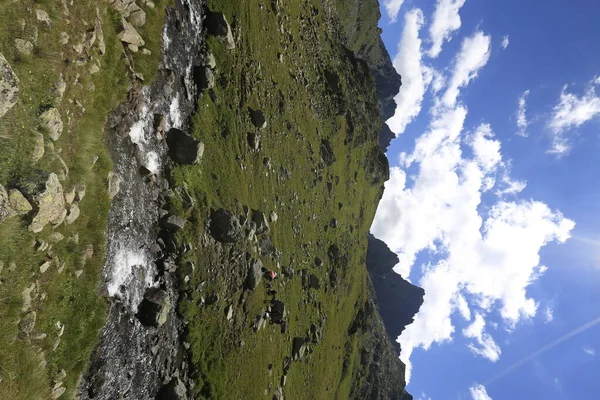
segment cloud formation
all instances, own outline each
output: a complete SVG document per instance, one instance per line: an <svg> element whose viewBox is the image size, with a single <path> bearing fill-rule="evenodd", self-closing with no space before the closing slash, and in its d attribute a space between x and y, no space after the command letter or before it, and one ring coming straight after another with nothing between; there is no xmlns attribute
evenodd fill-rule
<svg viewBox="0 0 600 400"><path fill-rule="evenodd" d="M396 23L401 8L404 2L404 0L384 0L383 5L390 20L390 23Z"/></svg>
<svg viewBox="0 0 600 400"><path fill-rule="evenodd" d="M554 108L548 125L552 133L552 148L547 152L560 156L565 155L571 148L570 140L567 134L567 132L584 124L600 115L600 98L596 94L596 86L600 85L600 77L596 77L588 84L588 88L582 97L568 92L568 85L564 86L558 102Z"/></svg>
<svg viewBox="0 0 600 400"><path fill-rule="evenodd" d="M554 319L554 309L549 306L545 308L543 312L543 320L545 324L552 322Z"/></svg>
<svg viewBox="0 0 600 400"><path fill-rule="evenodd" d="M474 340L469 347L476 354L496 361L502 352L491 336L485 332L485 315L492 311L498 311L505 325L512 330L520 320L534 317L538 308L538 303L527 295L527 288L545 272L546 268L540 264L539 249L551 242L565 242L575 224L543 203L534 200L506 199L507 195L517 196L526 183L510 178L510 160L503 159L501 146L489 124L482 123L470 132L464 127L468 109L459 100L461 90L473 80L489 59L490 38L479 31L464 40L442 99L434 99L429 127L416 141L412 152L401 155L401 165L393 168L371 230L375 236L385 241L399 256L399 263L394 269L403 276L409 277L419 254L430 254L433 261L421 267L419 283L426 291L424 303L413 324L409 325L399 338L402 348L401 358L407 365L406 380L410 380L410 356L415 348L428 349L432 344L451 341L455 330L451 317L456 311L469 321L473 310L476 319L462 334ZM483 203L483 194L493 200Z"/></svg>
<svg viewBox="0 0 600 400"><path fill-rule="evenodd" d="M589 346L585 346L583 349L584 353L585 353L593 357L595 357L596 353L595 349Z"/></svg>
<svg viewBox="0 0 600 400"><path fill-rule="evenodd" d="M459 13L460 9L464 5L466 0L437 0L432 22L429 29L430 40L432 44L427 53L430 58L437 58L441 52L444 42L451 40L453 33L461 27L461 19Z"/></svg>
<svg viewBox="0 0 600 400"><path fill-rule="evenodd" d="M403 133L410 122L420 113L423 99L426 89L432 79L427 67L423 66L421 51L421 41L419 34L424 22L423 14L420 9L413 9L405 14L405 21L403 33L398 48L398 53L395 58L393 63L396 70L402 77L402 88L395 97L396 107L395 115L387 121L390 128L397 136Z"/></svg>
<svg viewBox="0 0 600 400"><path fill-rule="evenodd" d="M476 314L474 322L462 331L465 337L475 339L468 346L471 351L475 354L484 357L490 361L495 362L500 358L501 350L492 337L492 336L485 332L486 323L483 316L480 314Z"/></svg>
<svg viewBox="0 0 600 400"><path fill-rule="evenodd" d="M505 35L502 40L501 46L503 50L507 48L510 42L509 37L509 35Z"/></svg>
<svg viewBox="0 0 600 400"><path fill-rule="evenodd" d="M485 386L484 386L480 384L475 384L475 385L469 388L470 392L471 395L473 400L492 400L492 399L487 393Z"/></svg>
<svg viewBox="0 0 600 400"><path fill-rule="evenodd" d="M491 50L491 37L478 30L474 35L468 37L463 40L461 48L455 60L452 75L445 93L442 98L443 103L445 107L453 107L456 103L461 88L465 87L472 80L476 78L479 72L488 62Z"/></svg>
<svg viewBox="0 0 600 400"><path fill-rule="evenodd" d="M527 130L529 123L526 116L527 98L530 92L529 90L525 90L521 95L518 100L517 121L517 130L516 134L524 137L528 136Z"/></svg>

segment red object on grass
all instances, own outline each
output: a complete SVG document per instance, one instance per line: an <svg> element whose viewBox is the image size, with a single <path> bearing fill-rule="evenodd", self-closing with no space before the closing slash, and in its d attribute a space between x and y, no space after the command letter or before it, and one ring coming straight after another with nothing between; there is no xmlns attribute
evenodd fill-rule
<svg viewBox="0 0 600 400"><path fill-rule="evenodd" d="M273 280L277 277L277 273L276 272L271 270L272 271L268 271L268 274L271 280Z"/></svg>

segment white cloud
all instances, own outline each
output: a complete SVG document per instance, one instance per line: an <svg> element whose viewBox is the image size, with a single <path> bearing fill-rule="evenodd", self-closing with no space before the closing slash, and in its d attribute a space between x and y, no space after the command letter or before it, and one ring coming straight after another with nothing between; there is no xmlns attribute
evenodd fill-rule
<svg viewBox="0 0 600 400"><path fill-rule="evenodd" d="M474 339L476 341L469 344L468 346L471 351L477 355L481 356L495 363L500 358L501 350L492 337L492 336L485 332L486 323L483 316L477 312L474 322L466 328L462 332L465 337Z"/></svg>
<svg viewBox="0 0 600 400"><path fill-rule="evenodd" d="M543 319L545 324L552 322L554 318L554 311L552 307L549 306L545 308L543 312Z"/></svg>
<svg viewBox="0 0 600 400"><path fill-rule="evenodd" d="M593 348L589 346L585 346L583 349L584 352L589 355L593 357L597 354L596 353L595 348Z"/></svg>
<svg viewBox="0 0 600 400"><path fill-rule="evenodd" d="M383 4L388 16L391 21L391 23L395 23L397 21L398 15L403 4L404 0L383 0Z"/></svg>
<svg viewBox="0 0 600 400"><path fill-rule="evenodd" d="M485 66L488 62L491 50L491 37L478 30L473 36L464 39L460 51L455 60L452 76L442 100L446 107L454 107L460 92L461 88L466 86L471 80L477 77L479 70Z"/></svg>
<svg viewBox="0 0 600 400"><path fill-rule="evenodd" d="M396 107L395 115L387 121L390 128L396 135L402 134L405 130L407 126L421 111L421 106L426 89L432 78L430 70L422 64L421 47L421 40L418 35L424 23L423 12L419 9L414 9L405 14L405 24L397 54L394 60L394 66L397 71L402 77L403 84L399 92L395 97Z"/></svg>
<svg viewBox="0 0 600 400"><path fill-rule="evenodd" d="M525 90L519 98L518 102L517 119L517 127L518 129L516 133L517 135L525 137L528 136L527 132L527 128L529 124L526 116L527 98L530 92L529 90Z"/></svg>
<svg viewBox="0 0 600 400"><path fill-rule="evenodd" d="M507 195L514 195L518 194L524 190L527 186L527 182L525 181L512 180L508 174L509 173L505 173L497 184L498 188L495 192L496 195L500 197Z"/></svg>
<svg viewBox="0 0 600 400"><path fill-rule="evenodd" d="M579 97L572 93L567 92L568 86L564 87L561 93L558 104L554 107L551 118L548 124L553 134L552 141L552 147L548 152L561 156L567 154L571 147L570 141L566 133L570 130L578 127L600 115L600 98L596 94L596 86L600 84L600 77L596 77L590 82L587 90L583 96Z"/></svg>
<svg viewBox="0 0 600 400"><path fill-rule="evenodd" d="M501 46L503 50L507 48L510 42L509 37L509 35L505 35L502 40Z"/></svg>
<svg viewBox="0 0 600 400"><path fill-rule="evenodd" d="M435 58L441 53L443 44L446 41L451 40L453 33L461 27L461 19L459 14L460 8L464 5L466 0L437 0L432 22L429 29L429 33L432 44L431 48L427 53L431 58Z"/></svg>
<svg viewBox="0 0 600 400"><path fill-rule="evenodd" d="M473 400L492 400L492 399L487 393L485 386L484 386L480 384L475 384L475 385L469 388L470 392L471 395Z"/></svg>

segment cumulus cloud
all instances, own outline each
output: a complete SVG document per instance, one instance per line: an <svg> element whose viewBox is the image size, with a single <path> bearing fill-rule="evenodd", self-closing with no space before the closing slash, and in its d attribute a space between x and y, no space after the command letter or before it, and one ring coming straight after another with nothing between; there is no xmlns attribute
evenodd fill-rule
<svg viewBox="0 0 600 400"><path fill-rule="evenodd" d="M389 18L391 23L395 23L397 21L398 15L403 4L404 0L384 0L383 3L384 7Z"/></svg>
<svg viewBox="0 0 600 400"><path fill-rule="evenodd" d="M593 357L594 357L596 353L595 348L589 346L585 346L583 349L584 353L585 353Z"/></svg>
<svg viewBox="0 0 600 400"><path fill-rule="evenodd" d="M468 338L474 339L474 341L468 345L469 349L475 354L483 357L495 363L500 358L501 350L492 337L492 336L485 332L486 323L483 316L478 313L476 315L473 323L463 330L463 335Z"/></svg>
<svg viewBox="0 0 600 400"><path fill-rule="evenodd" d="M437 0L432 22L429 29L429 34L432 44L427 53L429 57L434 58L438 57L442 50L443 42L451 40L453 33L461 27L461 19L459 13L460 9L464 5L466 0Z"/></svg>
<svg viewBox="0 0 600 400"><path fill-rule="evenodd" d="M527 128L529 124L526 116L527 98L530 92L528 89L521 94L518 101L517 120L517 127L518 129L516 133L517 135L525 137L528 136L527 132Z"/></svg>
<svg viewBox="0 0 600 400"><path fill-rule="evenodd" d="M510 42L509 37L509 35L505 35L502 40L501 46L503 50L507 48Z"/></svg>
<svg viewBox="0 0 600 400"><path fill-rule="evenodd" d="M413 9L405 14L405 23L397 54L394 60L394 66L397 71L402 77L403 84L398 94L395 98L396 106L396 111L394 116L387 121L390 128L396 135L402 134L405 130L408 124L420 113L423 99L427 87L431 81L432 77L429 69L423 65L421 53L421 41L419 34L424 22L423 14L420 9Z"/></svg>
<svg viewBox="0 0 600 400"><path fill-rule="evenodd" d="M442 98L444 106L451 107L455 105L460 92L460 89L468 85L470 81L477 77L479 70L485 66L489 60L491 49L491 37L478 30L474 35L468 37L463 40L460 51L455 60L452 75L445 93Z"/></svg>
<svg viewBox="0 0 600 400"><path fill-rule="evenodd" d="M451 341L455 330L451 317L456 311L465 319L471 319L471 307L476 307L475 320L463 333L472 340L470 350L491 360L497 360L502 351L486 331L484 315L492 311L498 311L505 326L512 330L520 320L530 318L536 314L539 304L527 294L527 288L547 270L540 262L539 251L549 242L565 242L575 224L543 203L533 200L506 199L507 193L516 196L526 184L510 177L510 161L503 159L501 146L490 125L483 123L470 132L464 126L468 110L459 100L460 90L473 79L489 59L490 37L478 32L465 40L455 62L449 85L441 101L435 102L431 112L432 119L426 131L416 139L413 151L401 155L401 166L393 167L371 230L373 234L387 243L400 256L395 271L409 278L418 255L424 252L434 256L435 261L422 267L422 276L418 282L426 291L424 303L413 324L409 325L399 338L402 348L401 358L407 365L406 380L410 381L410 356L415 348L429 349L432 344ZM491 204L482 204L482 194L494 190L498 196Z"/></svg>
<svg viewBox="0 0 600 400"><path fill-rule="evenodd" d="M492 400L492 399L487 393L485 386L484 386L480 384L475 384L475 385L469 388L470 392L471 395L473 400Z"/></svg>
<svg viewBox="0 0 600 400"><path fill-rule="evenodd" d="M553 109L552 115L548 124L552 133L552 147L548 152L561 156L566 154L571 148L570 141L567 132L584 124L600 115L600 98L596 94L596 86L600 85L600 77L596 77L589 83L588 88L582 97L568 92L568 86L564 86L557 105Z"/></svg>

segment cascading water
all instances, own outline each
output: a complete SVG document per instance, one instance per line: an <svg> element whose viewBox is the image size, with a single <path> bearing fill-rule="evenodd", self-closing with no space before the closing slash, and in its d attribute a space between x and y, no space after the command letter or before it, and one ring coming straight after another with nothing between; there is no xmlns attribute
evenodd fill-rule
<svg viewBox="0 0 600 400"><path fill-rule="evenodd" d="M157 132L156 121L163 116L165 128L184 128L195 108L198 94L191 75L194 66L199 64L203 45L202 18L205 0L176 0L174 6L168 9L163 34L162 60L159 73L152 85L143 87L135 82L126 102L118 107L110 116L107 129L109 146L113 160L114 172L120 179L120 190L111 203L107 234L107 257L103 273L105 293L111 301L110 311L98 345L80 385L80 398L108 400L127 398L138 400L154 399L160 388L176 377L185 380L186 371L182 366L183 359L179 338L182 326L175 313L177 294L175 278L168 273L158 274L156 247L161 204L168 186L163 176L167 151L164 140ZM147 289L160 286L169 294L171 309L166 323L159 328L144 326L135 315Z"/></svg>

